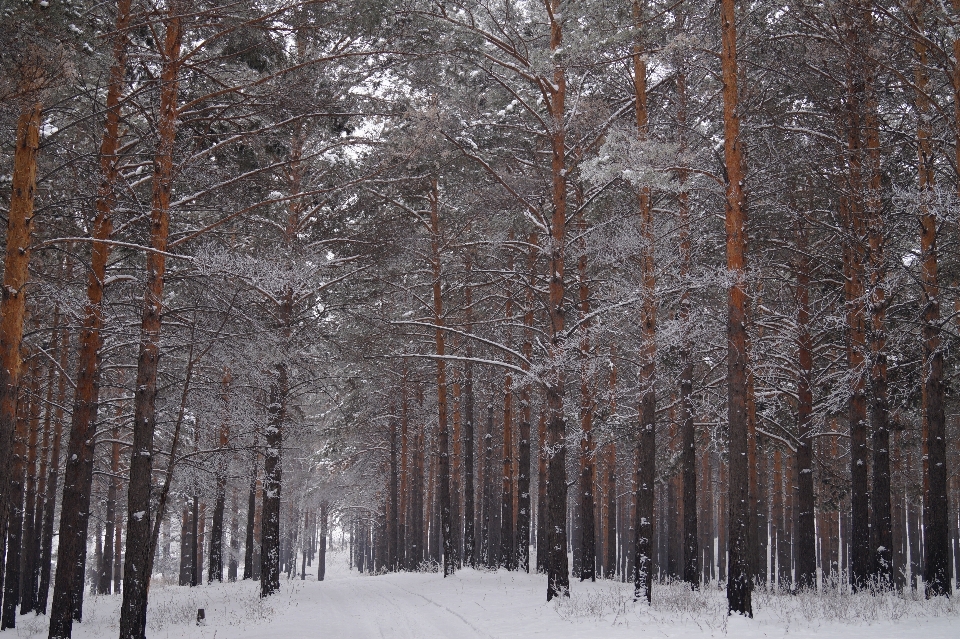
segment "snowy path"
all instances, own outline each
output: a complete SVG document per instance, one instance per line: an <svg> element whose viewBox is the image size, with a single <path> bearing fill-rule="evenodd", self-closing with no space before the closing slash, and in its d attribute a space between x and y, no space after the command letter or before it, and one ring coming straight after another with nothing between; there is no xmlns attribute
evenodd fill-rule
<svg viewBox="0 0 960 639"><path fill-rule="evenodd" d="M763 637L795 637L805 639L960 639L960 601L920 602L897 598L801 597L755 594L756 619L727 618L724 593L715 589L693 594L681 586L657 587L653 607L632 603L630 586L614 582L573 583L572 596L558 605L544 603L545 585L543 576L503 572L492 573L464 570L447 579L438 574L395 574L370 578L348 571L341 556L332 556L327 581L281 580L281 593L264 601L258 598L257 583L246 582L186 588L156 584L152 587L147 636L153 639L488 639L492 638L609 639L648 637L733 637L737 639L759 639ZM74 639L111 639L117 636L118 597L88 597L85 606L85 621L74 628ZM46 638L45 617L19 617L17 630L4 632L4 637ZM207 625L197 627L195 619L197 608L205 608Z"/></svg>

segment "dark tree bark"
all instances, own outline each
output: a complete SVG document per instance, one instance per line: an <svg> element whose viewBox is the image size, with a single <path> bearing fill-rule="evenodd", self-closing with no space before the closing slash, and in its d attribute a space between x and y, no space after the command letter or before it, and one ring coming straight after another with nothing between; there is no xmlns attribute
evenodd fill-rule
<svg viewBox="0 0 960 639"><path fill-rule="evenodd" d="M37 561L36 512L37 488L39 469L37 465L38 441L40 426L41 396L41 369L38 357L32 368L31 391L32 398L30 406L28 429L24 510L23 515L23 533L20 605L20 614L26 614L34 610L36 603L37 573L36 574Z"/></svg>
<svg viewBox="0 0 960 639"><path fill-rule="evenodd" d="M580 356L581 360L580 415L581 428L580 453L579 499L581 534L580 555L580 566L574 565L574 576L579 577L581 581L588 579L595 582L597 557L596 546L596 508L594 490L596 482L596 454L592 428L595 405L592 394L589 359L590 355L589 331L590 295L587 272L587 261L585 239L578 243L579 254L578 259L579 301L581 320ZM586 232L586 225L582 213L578 218L578 230L582 238Z"/></svg>
<svg viewBox="0 0 960 639"><path fill-rule="evenodd" d="M320 506L319 516L320 520L319 527L318 556L317 560L318 570L318 581L323 581L325 576L327 541L328 531L327 533L328 519L327 504L324 500Z"/></svg>
<svg viewBox="0 0 960 639"><path fill-rule="evenodd" d="M655 384L656 362L656 313L653 212L650 187L642 187L639 194L639 217L644 246L641 253L642 307L641 315L639 435L637 439L637 474L635 520L634 600L645 599L651 602L652 590L655 523L654 518L656 467L656 393ZM648 132L647 85L647 68L641 45L636 43L633 50L635 114L638 137L645 140ZM634 21L637 26L642 26L642 6L638 1L633 3Z"/></svg>
<svg viewBox="0 0 960 639"><path fill-rule="evenodd" d="M24 515L24 483L26 468L27 442L32 404L36 401L21 383L21 395L17 403L17 418L10 457L9 482L7 489L8 508L7 521L8 526L4 578L2 616L0 620L0 631L16 627L17 608L21 597L21 561ZM36 366L32 365L31 374L35 372Z"/></svg>
<svg viewBox="0 0 960 639"><path fill-rule="evenodd" d="M257 506L256 498L257 492L257 479L258 473L257 460L258 456L255 451L252 455L252 469L248 495L248 502L245 533L245 541L244 564L242 579L254 579L254 549L255 545L254 540L255 522ZM254 452L256 449L256 442L254 442Z"/></svg>
<svg viewBox="0 0 960 639"><path fill-rule="evenodd" d="M439 189L437 177L432 177L430 190L432 253L434 320L437 327L435 333L436 346L438 422L437 445L439 455L437 473L437 485L440 526L443 550L443 577L454 574L455 567L452 539L451 504L450 487L450 469L446 361L442 358L445 354L445 345L443 325L442 270L441 257L441 237L439 217Z"/></svg>
<svg viewBox="0 0 960 639"><path fill-rule="evenodd" d="M125 74L128 42L126 31L130 20L130 0L119 0L117 7L116 37L107 98L107 117L100 151L101 181L97 196L93 235L91 266L88 276L87 295L78 356L78 371L64 479L58 558L49 635L51 639L62 639L71 636L72 620L81 618L82 589L76 590L76 582L83 579L90 494L92 484L94 431L99 399L101 331L103 323L102 305L106 268L111 246L106 242L113 234L113 209L116 201L115 184L119 174L119 140L120 102Z"/></svg>
<svg viewBox="0 0 960 639"><path fill-rule="evenodd" d="M539 452L538 457L538 488L537 511L537 551L536 558L537 564L536 568L538 573L546 573L547 551L546 520L546 500L547 466L546 439L546 423L547 413L546 406L541 406L538 429Z"/></svg>
<svg viewBox="0 0 960 639"><path fill-rule="evenodd" d="M681 441L681 468L684 509L683 532L683 579L694 589L698 589L700 582L700 555L697 512L696 438L693 408L693 346L691 337L690 316L691 305L689 280L692 257L691 250L689 207L689 196L686 185L689 171L683 166L677 173L679 192L677 197L678 205L680 275L682 283L678 319L682 333L679 353L680 365L679 396L679 418ZM682 70L677 76L677 119L679 134L679 154L682 158L686 149L687 97L686 73ZM683 19L682 14L678 20L682 29Z"/></svg>
<svg viewBox="0 0 960 639"><path fill-rule="evenodd" d="M112 432L111 471L113 476L108 479L108 488L105 513L105 535L104 546L105 550L102 556L98 572L98 592L102 595L110 594L113 575L113 549L114 543L117 495L119 487L119 477L120 447L119 440L120 434L119 427L115 425ZM118 400L118 413L120 413L119 402Z"/></svg>
<svg viewBox="0 0 960 639"><path fill-rule="evenodd" d="M745 169L743 157L743 143L740 135L737 55L736 0L721 0L722 67L724 136L724 161L726 173L726 238L727 270L733 279L728 291L727 352L729 488L728 508L729 546L727 593L729 611L752 617L752 573L750 563L750 525L747 423L747 387L746 372L749 366L747 350L746 317L747 300L746 281L747 213L745 191Z"/></svg>
<svg viewBox="0 0 960 639"><path fill-rule="evenodd" d="M531 461L531 424L532 408L531 404L532 386L526 379L521 387L520 404L518 466L517 492L518 496L517 525L517 564L519 569L529 573L529 555L531 536L531 506L530 483ZM536 279L536 267L539 254L538 237L534 231L528 238L529 249L527 267L527 271L529 279L525 299L524 322L524 339L521 349L524 359L521 368L529 372L533 351L534 296Z"/></svg>
<svg viewBox="0 0 960 639"><path fill-rule="evenodd" d="M216 498L212 524L208 576L208 582L218 581L223 582L223 548L225 503L226 499L227 462L226 451L229 440L230 424L230 386L232 379L229 369L225 368L222 380L221 400L223 413L223 417L219 435L219 448L216 471Z"/></svg>
<svg viewBox="0 0 960 639"><path fill-rule="evenodd" d="M950 596L950 544L949 540L944 397L944 361L940 335L937 214L931 203L935 182L930 111L927 42L924 36L914 39L915 59L915 106L918 117L917 144L918 152L921 284L922 290L920 301L923 351L922 382L924 465L923 533L924 580L927 597ZM913 0L909 18L914 31L925 36L923 12L927 7L927 0Z"/></svg>
<svg viewBox="0 0 960 639"><path fill-rule="evenodd" d="M405 570L411 570L409 541L410 537L407 530L408 515L410 510L410 479L411 468L409 458L409 427L407 373L406 363L404 361L401 377L401 407L400 426L401 430L400 461L400 480L398 536L398 550L401 568Z"/></svg>
<svg viewBox="0 0 960 639"><path fill-rule="evenodd" d="M847 61L846 113L847 141L847 179L846 192L840 201L841 215L846 225L843 252L847 325L847 354L849 377L848 423L851 451L851 521L850 578L852 587L856 590L866 586L871 567L868 470L867 448L866 379L864 375L865 334L863 269L864 259L864 219L862 207L863 175L863 116L864 74L859 59ZM863 46L858 40L858 24L847 24L847 37L850 50L858 50Z"/></svg>
<svg viewBox="0 0 960 639"><path fill-rule="evenodd" d="M287 397L289 390L286 363L278 363L275 368L275 378L271 385L269 411L270 417L265 439L263 500L261 525L260 576L261 585L260 594L262 598L279 592L280 582L280 495L281 487L283 431L287 408ZM287 295L281 313L281 320L288 328L292 309L292 294Z"/></svg>
<svg viewBox="0 0 960 639"><path fill-rule="evenodd" d="M550 359L546 392L548 416L547 425L547 446L546 527L548 551L546 555L547 589L547 601L558 595L569 596L569 571L567 551L566 515L567 509L566 450L566 422L563 410L565 388L564 371L560 361L565 347L565 308L564 253L566 245L567 175L565 134L564 125L566 89L566 76L561 55L554 55L553 80L549 84L547 107L552 123L550 133L553 212L549 226L551 237L549 257L549 315ZM562 46L562 21L560 0L549 0L548 14L551 31L550 48L555 54Z"/></svg>
<svg viewBox="0 0 960 639"><path fill-rule="evenodd" d="M797 311L797 451L795 457L798 485L797 495L798 511L796 520L797 536L795 547L796 567L796 584L798 588L811 589L816 588L816 556L814 484L813 479L813 454L812 423L813 401L812 391L813 339L810 330L809 293L811 262L808 251L807 232L804 215L798 212L796 222L795 296Z"/></svg>
<svg viewBox="0 0 960 639"><path fill-rule="evenodd" d="M239 521L240 517L238 489L235 485L232 492L232 497L231 508L232 516L230 538L230 554L228 562L228 581L233 582L237 581L238 573L238 560L240 544L239 535Z"/></svg>
<svg viewBox="0 0 960 639"><path fill-rule="evenodd" d="M202 561L200 558L200 550L202 543L200 540L200 510L199 497L195 494L192 498L191 515L191 532L190 537L191 541L189 549L190 557L190 568L189 585L192 587L199 585L201 581L200 577L202 570Z"/></svg>
<svg viewBox="0 0 960 639"><path fill-rule="evenodd" d="M493 458L493 406L489 403L487 413L487 427L483 442L484 456L482 474L482 507L480 541L480 561L489 567L494 564L494 552L491 546L493 498L492 494Z"/></svg>
<svg viewBox="0 0 960 639"><path fill-rule="evenodd" d="M41 109L41 104L32 104L23 108L18 118L15 145L11 195L7 221L6 244L2 292L0 292L0 383L0 548L8 539L8 512L16 503L10 493L18 479L11 476L13 469L12 451L18 416L17 404L21 381L21 347L26 304L26 287L29 277L30 248L33 225ZM0 575L0 587L7 589L8 585ZM28 90L32 87L21 87Z"/></svg>
<svg viewBox="0 0 960 639"><path fill-rule="evenodd" d="M394 399L391 403L391 415L388 426L389 430L390 452L389 462L390 466L387 530L388 555L387 559L388 569L396 572L399 568L398 560L401 555L398 551L399 532L398 528L399 518L398 512L399 506L399 467L398 432L400 428L400 423L396 416L396 403Z"/></svg>
<svg viewBox="0 0 960 639"><path fill-rule="evenodd" d="M66 386L70 347L70 336L69 329L65 327L60 330L59 352L60 362L58 376L57 400L53 420L53 438L51 446L49 467L45 490L39 572L39 581L36 610L38 614L46 614L52 565L52 547L56 501L60 464L60 454L63 430L63 407L67 397ZM54 326L60 324L55 316ZM68 275L71 270L68 265Z"/></svg>
<svg viewBox="0 0 960 639"><path fill-rule="evenodd" d="M154 166L150 240L153 251L147 254L147 275L134 401L134 422L128 493L127 537L120 625L120 639L143 639L145 635L146 613L152 549L151 491L153 440L156 427L157 374L159 365L161 321L166 252L169 230L170 198L173 181L173 156L177 125L178 93L178 78L180 65L181 23L179 2L171 1L165 19L165 33L161 54L159 137ZM55 636L51 625L51 639Z"/></svg>
<svg viewBox="0 0 960 639"><path fill-rule="evenodd" d="M472 358L473 354L472 340L468 339L465 346L463 419L464 425L464 564L472 567L476 566L475 549L476 545L475 471L474 453L475 449L475 413ZM467 252L465 268L467 281L464 289L465 331L469 334L472 330L472 287L470 283L471 255Z"/></svg>

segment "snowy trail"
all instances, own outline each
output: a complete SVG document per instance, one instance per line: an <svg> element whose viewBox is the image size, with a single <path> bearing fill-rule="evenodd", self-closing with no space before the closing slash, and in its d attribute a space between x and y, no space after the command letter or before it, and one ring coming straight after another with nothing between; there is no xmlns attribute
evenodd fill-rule
<svg viewBox="0 0 960 639"><path fill-rule="evenodd" d="M493 636L481 630L459 613L428 597L385 580L379 584L377 579L337 579L316 585L316 605L313 611L285 624L282 618L272 624L267 633L243 635L255 639L282 636L292 637L306 625L317 629L317 636L339 637L345 639L380 637L387 639L408 639L424 637L435 637L439 639L489 639ZM288 626L289 634L282 632Z"/></svg>

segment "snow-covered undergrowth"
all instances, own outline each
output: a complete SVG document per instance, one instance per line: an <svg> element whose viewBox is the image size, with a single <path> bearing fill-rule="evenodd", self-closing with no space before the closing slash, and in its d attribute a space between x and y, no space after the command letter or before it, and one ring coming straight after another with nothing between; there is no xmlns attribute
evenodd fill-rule
<svg viewBox="0 0 960 639"><path fill-rule="evenodd" d="M728 616L725 590L715 584L696 591L677 581L654 585L651 604L633 603L631 586L613 581L601 581L594 584L572 585L570 597L558 599L554 605L558 615L568 621L591 621L615 626L637 624L656 627L672 635L670 631L693 626L710 635L729 633L729 621L737 622L738 634L750 626L765 634L785 634L799 630L816 631L828 626L840 633L844 625L859 628L897 626L911 622L933 622L934 626L949 625L955 628L955 636L960 638L960 599L943 597L927 600L917 591L871 593L851 593L839 588L826 588L819 592L805 591L794 594L783 591L756 589L753 594L754 620L741 620Z"/></svg>
<svg viewBox="0 0 960 639"><path fill-rule="evenodd" d="M439 573L405 573L370 576L347 570L345 558L338 553L328 557L327 579L319 584L312 574L305 581L282 578L280 593L262 601L256 581L184 587L156 581L151 587L147 634L152 639L359 639L389 637L404 639L544 638L555 639L612 639L645 637L761 639L767 637L800 637L810 639L957 639L960 635L960 600L944 598L928 601L915 593L849 594L836 589L794 595L757 590L754 594L755 619L727 616L725 592L716 585L694 592L681 583L655 584L652 605L633 601L631 585L614 581L572 582L570 596L545 603L546 585L543 575L465 569L446 579ZM86 597L83 623L74 625L73 639L107 639L118 636L119 596ZM47 636L47 618L30 615L19 617L17 629L3 636L43 639ZM205 608L205 625L196 624L197 608Z"/></svg>

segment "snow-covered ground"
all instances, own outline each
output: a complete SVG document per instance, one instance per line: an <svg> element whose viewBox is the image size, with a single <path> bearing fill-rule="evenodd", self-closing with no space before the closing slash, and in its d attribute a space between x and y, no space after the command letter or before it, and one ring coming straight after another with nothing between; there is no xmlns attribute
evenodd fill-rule
<svg viewBox="0 0 960 639"><path fill-rule="evenodd" d="M747 639L784 636L823 639L949 639L960 639L960 603L956 600L925 601L895 596L874 597L841 595L797 596L755 593L755 619L727 617L724 593L715 588L696 594L679 585L654 587L654 605L634 604L629 586L615 582L573 583L571 597L547 605L543 576L512 573L463 570L449 578L426 573L365 576L347 570L344 556L330 555L327 580L281 580L281 594L261 602L256 583L217 584L191 588L153 584L148 619L148 637L185 639L414 638L472 638L531 637L608 639L647 637L732 637ZM116 638L119 597L87 597L83 623L74 627L74 639ZM18 627L4 636L46 638L46 618L28 616L18 618ZM196 614L199 607L205 608L206 625L196 626Z"/></svg>

